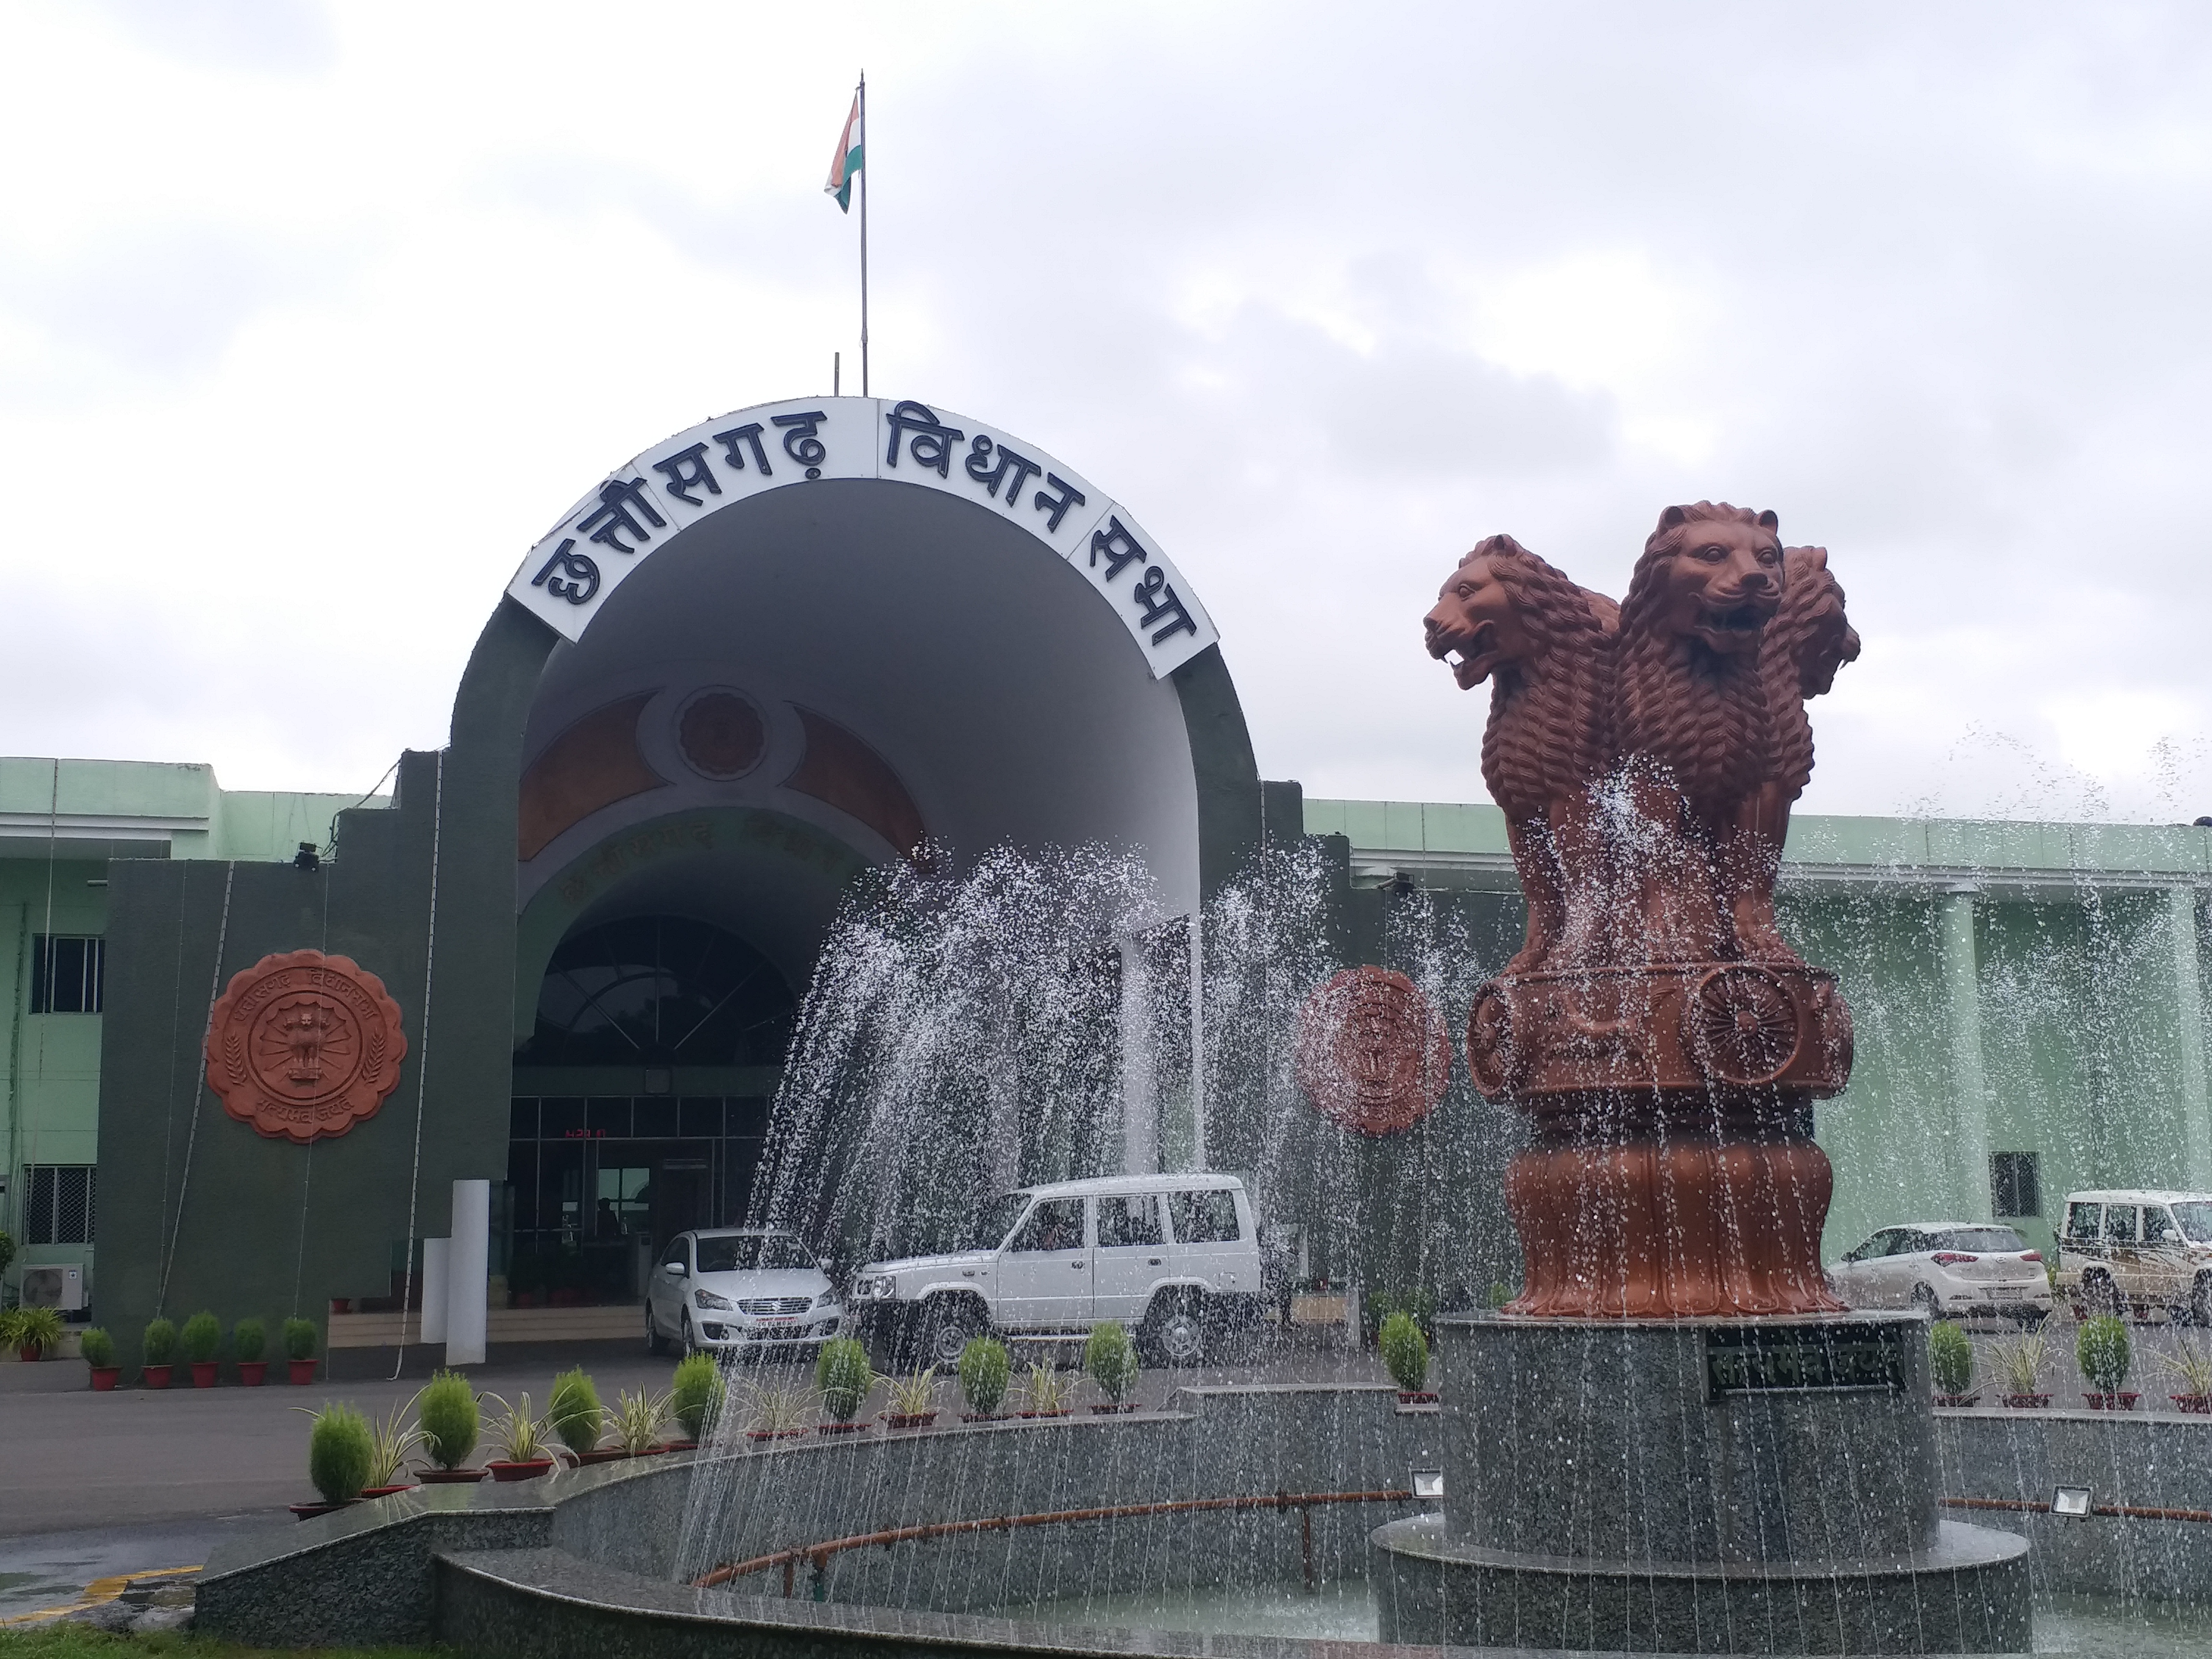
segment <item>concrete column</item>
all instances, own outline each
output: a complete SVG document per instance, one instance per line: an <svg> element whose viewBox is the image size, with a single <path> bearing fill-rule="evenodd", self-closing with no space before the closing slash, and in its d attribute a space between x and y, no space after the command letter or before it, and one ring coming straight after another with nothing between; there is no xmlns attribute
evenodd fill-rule
<svg viewBox="0 0 2212 1659"><path fill-rule="evenodd" d="M1188 920L1190 1091L1194 1139L1193 1167L1201 1171L1208 1169L1207 1122L1204 1073L1205 1022L1204 1018L1202 930L1200 912L1194 909Z"/></svg>
<svg viewBox="0 0 2212 1659"><path fill-rule="evenodd" d="M2177 1063L2172 1081L2182 1121L2187 1186L2199 1191L2212 1189L2212 1090L2208 1090L2205 1024L2194 890L2187 887L2167 889L2169 929L2172 945L2177 1023Z"/></svg>
<svg viewBox="0 0 2212 1659"><path fill-rule="evenodd" d="M428 1344L441 1344L446 1341L450 1266L450 1238L425 1238L421 1275L422 1300L419 1328L415 1340Z"/></svg>
<svg viewBox="0 0 2212 1659"><path fill-rule="evenodd" d="M446 1364L483 1364L486 1355L489 1207L488 1180L459 1180L453 1183L446 1315Z"/></svg>
<svg viewBox="0 0 2212 1659"><path fill-rule="evenodd" d="M1989 1114L1983 1054L1974 927L1976 887L1961 884L1939 898L1939 944L1945 1003L1951 1118L1954 1127L1954 1179L1960 1221L1991 1219Z"/></svg>
<svg viewBox="0 0 2212 1659"><path fill-rule="evenodd" d="M1156 1173L1159 1168L1158 1109L1152 1037L1152 989L1144 939L1133 936L1119 940L1121 997L1120 1024L1125 1174Z"/></svg>

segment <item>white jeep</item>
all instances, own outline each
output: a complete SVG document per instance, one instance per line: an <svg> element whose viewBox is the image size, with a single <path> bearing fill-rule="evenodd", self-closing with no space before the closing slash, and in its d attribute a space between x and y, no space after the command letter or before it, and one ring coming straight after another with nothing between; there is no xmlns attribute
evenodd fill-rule
<svg viewBox="0 0 2212 1659"><path fill-rule="evenodd" d="M968 1340L985 1334L1024 1337L1078 1334L1108 1319L1133 1327L1141 1356L1151 1364L1196 1364L1228 1334L1255 1322L1262 1300L1262 1267L1255 1216L1242 1182L1228 1175L1190 1174L1095 1178L1038 1186L1003 1194L980 1216L967 1250L871 1263L854 1277L850 1303L872 1346L887 1349L896 1364L954 1368Z"/></svg>

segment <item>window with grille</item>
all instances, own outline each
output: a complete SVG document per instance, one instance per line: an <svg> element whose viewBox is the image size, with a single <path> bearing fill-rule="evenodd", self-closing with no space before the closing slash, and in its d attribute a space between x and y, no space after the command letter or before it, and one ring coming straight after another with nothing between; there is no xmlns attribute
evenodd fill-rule
<svg viewBox="0 0 2212 1659"><path fill-rule="evenodd" d="M105 942L103 938L40 934L33 936L30 1013L100 1013L103 1008Z"/></svg>
<svg viewBox="0 0 2212 1659"><path fill-rule="evenodd" d="M24 1167L24 1243L33 1245L91 1243L94 1215L95 1165L33 1165Z"/></svg>
<svg viewBox="0 0 2212 1659"><path fill-rule="evenodd" d="M2029 1152L2007 1152L1990 1155L1991 1208L1996 1218L2039 1217L2041 1212L2038 1153Z"/></svg>

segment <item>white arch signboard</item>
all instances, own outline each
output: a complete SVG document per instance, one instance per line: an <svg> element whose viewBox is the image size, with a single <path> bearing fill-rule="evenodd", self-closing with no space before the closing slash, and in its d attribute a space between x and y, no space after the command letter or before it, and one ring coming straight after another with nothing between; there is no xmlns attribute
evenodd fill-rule
<svg viewBox="0 0 2212 1659"><path fill-rule="evenodd" d="M1121 620L1157 680L1217 641L1217 631L1187 581L1129 513L1059 460L997 428L910 400L831 398L764 404L697 425L641 453L590 492L530 551L506 591L569 641L579 640L612 592L652 555L692 523L761 492L828 479L878 479L957 495L1006 517L1079 572Z"/></svg>

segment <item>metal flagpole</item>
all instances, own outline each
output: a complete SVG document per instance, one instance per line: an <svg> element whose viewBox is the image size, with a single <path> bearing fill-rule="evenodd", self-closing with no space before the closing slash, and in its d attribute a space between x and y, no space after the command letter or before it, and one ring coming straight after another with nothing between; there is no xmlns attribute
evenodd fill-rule
<svg viewBox="0 0 2212 1659"><path fill-rule="evenodd" d="M870 190L866 181L870 168L866 128L866 94L865 72L860 73L858 98L860 148L863 158L860 184L861 213L860 242L860 255L862 396L869 396L869 347L867 292L867 215Z"/></svg>

